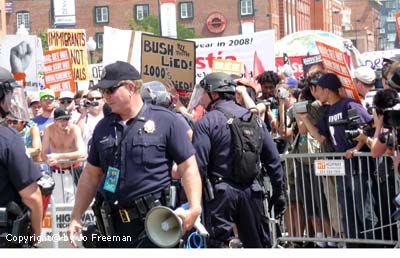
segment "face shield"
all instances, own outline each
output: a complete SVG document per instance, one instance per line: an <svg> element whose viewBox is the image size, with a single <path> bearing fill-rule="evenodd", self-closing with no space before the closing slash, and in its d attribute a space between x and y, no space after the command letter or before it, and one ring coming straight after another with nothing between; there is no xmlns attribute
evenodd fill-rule
<svg viewBox="0 0 400 258"><path fill-rule="evenodd" d="M168 108L171 106L172 102L171 96L164 85L164 84L158 81L153 81L145 83L144 82L141 93L142 97L145 101L150 101L152 104L162 106Z"/></svg>
<svg viewBox="0 0 400 258"><path fill-rule="evenodd" d="M205 89L198 84L194 87L194 88L193 92L191 96L191 98L187 107L189 113L190 113L200 104L202 96L205 91Z"/></svg>
<svg viewBox="0 0 400 258"><path fill-rule="evenodd" d="M21 87L17 87L10 91L6 91L4 102L2 105L3 108L6 113L9 114L19 120L24 121L29 121L30 119L28 106L26 101L26 97L24 91Z"/></svg>

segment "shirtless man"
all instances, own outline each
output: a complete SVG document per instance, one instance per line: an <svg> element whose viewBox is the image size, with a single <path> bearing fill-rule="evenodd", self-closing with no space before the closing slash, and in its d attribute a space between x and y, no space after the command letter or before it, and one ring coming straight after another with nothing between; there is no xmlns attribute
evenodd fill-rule
<svg viewBox="0 0 400 258"><path fill-rule="evenodd" d="M72 115L63 107L55 108L54 115L54 122L45 127L43 138L41 156L43 160L47 162L53 171L53 177L56 182L56 186L54 192L56 202L60 202L68 203L73 201L74 191L73 180L76 185L82 169L82 162L70 163L60 163L59 160L75 160L83 158L86 156L85 149L80 129L77 125L71 124L68 122ZM48 154L49 147L52 152Z"/></svg>

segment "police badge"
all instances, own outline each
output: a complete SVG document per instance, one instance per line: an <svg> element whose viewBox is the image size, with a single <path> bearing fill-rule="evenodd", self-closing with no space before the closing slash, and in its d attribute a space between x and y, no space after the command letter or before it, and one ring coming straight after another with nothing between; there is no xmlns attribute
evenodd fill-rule
<svg viewBox="0 0 400 258"><path fill-rule="evenodd" d="M155 129L155 125L154 121L150 120L148 120L144 125L144 131L147 133L154 133Z"/></svg>

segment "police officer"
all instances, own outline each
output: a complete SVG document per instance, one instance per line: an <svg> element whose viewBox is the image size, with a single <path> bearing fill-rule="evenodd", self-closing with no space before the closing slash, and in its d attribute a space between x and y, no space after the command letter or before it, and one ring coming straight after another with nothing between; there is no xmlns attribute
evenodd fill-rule
<svg viewBox="0 0 400 258"><path fill-rule="evenodd" d="M168 191L171 181L170 171L174 160L178 165L178 171L181 176L190 208L178 214L183 220L184 230L190 230L200 214L201 188L201 182L195 157L195 151L181 123L172 112L162 107L144 103L141 96L142 81L138 72L133 66L125 62L118 61L109 65L104 68L102 78L97 86L103 94L105 100L110 106L113 112L101 120L95 128L92 139L92 146L89 153L86 166L79 181L71 223L67 232L73 245L77 246L74 240L74 234L82 231L81 217L99 189L106 203L110 204L110 210L106 212L112 220L102 222L113 225L106 230L106 235L121 236L118 240L108 243L110 247L156 247L145 234L144 221L147 212L158 203L168 205ZM121 238L127 236L131 238Z"/></svg>
<svg viewBox="0 0 400 258"><path fill-rule="evenodd" d="M205 202L206 227L210 235L210 247L227 247L234 236L233 231L234 223L237 227L239 238L244 247L253 248L270 247L269 227L263 204L263 194L261 185L256 180L246 184L236 183L232 175L234 161L231 135L226 116L220 110L228 111L235 117L250 116L250 111L234 103L235 95L235 85L228 74L218 72L207 75L195 89L197 96L201 96L199 102L208 112L195 125L193 137L193 144L196 150L196 156L201 176L209 178L213 188L214 199ZM260 122L262 139L260 160L270 174L273 190L272 205L274 205L276 213L282 213L285 208L285 204L283 192L283 172L281 167L280 158L274 142L265 127L264 123Z"/></svg>
<svg viewBox="0 0 400 258"><path fill-rule="evenodd" d="M15 130L0 125L0 209L2 213L5 209L10 220L14 219L14 216L19 216L15 212L23 209L25 205L31 211L31 237L27 240L31 244L36 243L41 232L42 212L42 196L37 181L41 176L41 173L37 170L21 138ZM10 113L17 117L29 116L27 106L21 103L25 103L24 94L21 88L16 82L11 73L5 69L0 67L0 113L2 118ZM23 242L12 242L11 228L13 225L13 221L2 221L0 228L0 247L19 247L29 243ZM14 201L17 207L11 205ZM28 229L20 229L24 232ZM5 216L1 216L3 220Z"/></svg>

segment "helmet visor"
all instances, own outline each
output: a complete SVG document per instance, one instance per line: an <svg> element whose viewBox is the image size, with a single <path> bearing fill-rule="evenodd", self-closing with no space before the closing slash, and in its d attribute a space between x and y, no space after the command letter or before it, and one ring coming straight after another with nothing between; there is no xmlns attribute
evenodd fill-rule
<svg viewBox="0 0 400 258"><path fill-rule="evenodd" d="M5 111L17 119L23 121L28 121L30 120L29 111L24 91L21 87L18 87L11 91L6 92L5 99Z"/></svg>
<svg viewBox="0 0 400 258"><path fill-rule="evenodd" d="M190 113L200 104L203 94L204 93L206 92L205 89L198 84L194 87L194 89L192 94L187 108L189 113Z"/></svg>

